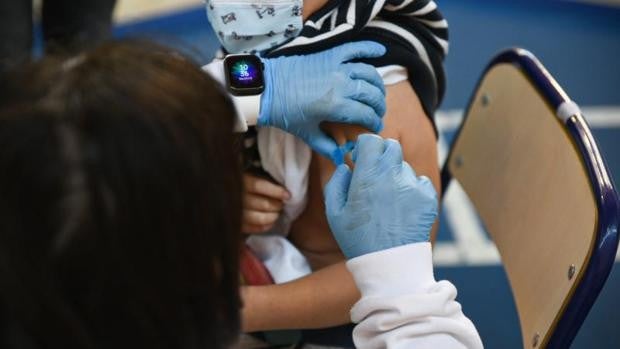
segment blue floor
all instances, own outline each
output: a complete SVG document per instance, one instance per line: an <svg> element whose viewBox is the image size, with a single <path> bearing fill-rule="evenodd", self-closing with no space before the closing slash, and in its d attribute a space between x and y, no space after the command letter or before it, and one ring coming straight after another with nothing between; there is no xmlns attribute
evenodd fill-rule
<svg viewBox="0 0 620 349"><path fill-rule="evenodd" d="M461 1L455 0L437 0L450 24L451 50L446 62L448 77L448 89L442 108L459 110L464 107L484 66L497 51L505 47L519 46L529 49L540 59L572 98L583 106L611 105L620 107L620 8L593 7L570 2L522 0L507 2L484 0ZM484 267L461 267L437 268L437 278L446 278L455 283L459 290L459 298L466 312L477 326L487 348L522 348L517 317L503 270L498 266ZM208 62L217 46L202 9L193 9L162 20L124 25L117 29L117 36L138 35L157 38L165 42L172 43L190 53L200 62ZM620 348L620 269L617 262L612 275L575 341L572 348ZM609 164L616 183L620 183L620 127L598 128L593 130L600 147ZM440 232L442 240L451 239L450 228L444 224Z"/></svg>

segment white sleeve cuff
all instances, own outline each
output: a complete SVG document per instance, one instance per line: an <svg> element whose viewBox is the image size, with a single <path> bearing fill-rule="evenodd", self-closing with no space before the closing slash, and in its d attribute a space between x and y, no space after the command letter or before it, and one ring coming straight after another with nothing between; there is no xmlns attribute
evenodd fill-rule
<svg viewBox="0 0 620 349"><path fill-rule="evenodd" d="M405 245L360 256L347 261L347 266L353 276L357 286L363 297L388 296L426 292L427 289L436 283L433 273L432 256L432 248L429 242Z"/></svg>
<svg viewBox="0 0 620 349"><path fill-rule="evenodd" d="M261 95L247 96L230 96L236 111L236 120L234 130L236 132L243 132L247 131L248 126L256 125L260 109ZM201 68L222 86L225 87L225 75L223 64L223 60L216 59Z"/></svg>
<svg viewBox="0 0 620 349"><path fill-rule="evenodd" d="M407 69L403 66L399 65L387 65L389 66L376 67L377 71L382 78L385 86L393 85L402 82L408 80L408 73Z"/></svg>

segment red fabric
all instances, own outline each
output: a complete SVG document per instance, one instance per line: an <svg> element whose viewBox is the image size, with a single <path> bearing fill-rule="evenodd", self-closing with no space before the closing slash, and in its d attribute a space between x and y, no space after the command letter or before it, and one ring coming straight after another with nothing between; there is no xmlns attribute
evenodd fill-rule
<svg viewBox="0 0 620 349"><path fill-rule="evenodd" d="M244 244L241 249L240 258L240 271L243 283L246 285L257 286L274 284L273 279L269 272L263 264L250 249L247 245Z"/></svg>

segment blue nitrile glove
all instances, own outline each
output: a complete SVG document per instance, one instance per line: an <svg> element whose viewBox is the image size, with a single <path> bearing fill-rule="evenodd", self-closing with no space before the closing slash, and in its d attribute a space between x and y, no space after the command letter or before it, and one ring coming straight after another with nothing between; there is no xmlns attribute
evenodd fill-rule
<svg viewBox="0 0 620 349"><path fill-rule="evenodd" d="M430 180L423 176L417 177L412 168L404 161L401 146L397 141L389 139L385 140L375 135L365 134L360 136L353 152L355 167L352 173L346 164L338 166L325 188L326 214L331 229L342 251L348 259L378 251L412 243L428 241L432 226L438 213L438 202L436 192Z"/></svg>
<svg viewBox="0 0 620 349"><path fill-rule="evenodd" d="M382 118L386 111L385 90L382 79L374 67L363 63L346 63L354 59L380 57L386 52L384 46L370 41L349 43L318 53L300 56L281 57L270 59L263 59L264 67L265 89L261 99L261 105L257 123L260 126L274 126L295 135L305 141L313 150L339 164L343 162L343 155L336 142L319 128L319 124L324 121L361 125L373 132L379 132L382 128Z"/></svg>

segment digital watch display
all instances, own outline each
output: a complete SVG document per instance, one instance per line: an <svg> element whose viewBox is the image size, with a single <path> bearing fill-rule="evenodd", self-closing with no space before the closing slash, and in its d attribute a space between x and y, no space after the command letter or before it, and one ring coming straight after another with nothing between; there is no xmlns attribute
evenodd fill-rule
<svg viewBox="0 0 620 349"><path fill-rule="evenodd" d="M262 93L264 89L263 64L258 56L249 54L236 54L227 56L224 60L224 66L227 86L230 93L237 96L257 95Z"/></svg>

